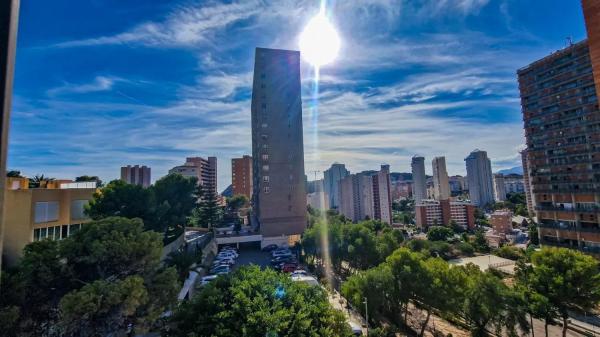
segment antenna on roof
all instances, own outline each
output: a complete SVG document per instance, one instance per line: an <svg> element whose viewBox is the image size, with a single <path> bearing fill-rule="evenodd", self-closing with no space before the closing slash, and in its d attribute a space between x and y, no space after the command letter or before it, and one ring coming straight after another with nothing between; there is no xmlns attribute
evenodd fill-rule
<svg viewBox="0 0 600 337"><path fill-rule="evenodd" d="M573 41L571 36L567 36L566 38L567 46L571 46L573 45Z"/></svg>

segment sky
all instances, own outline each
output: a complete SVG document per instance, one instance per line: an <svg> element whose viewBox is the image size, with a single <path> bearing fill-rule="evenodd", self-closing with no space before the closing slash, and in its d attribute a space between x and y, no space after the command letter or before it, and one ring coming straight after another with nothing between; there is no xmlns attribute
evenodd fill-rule
<svg viewBox="0 0 600 337"><path fill-rule="evenodd" d="M167 173L168 169L184 162L186 156L218 156L220 190L231 183L231 158L251 153L250 106L255 46L298 50L298 37L309 20L319 11L319 1L263 0L230 1L64 0L21 1L8 167L29 176L40 174L57 178L73 178L80 175L99 175L105 182L119 177L121 165L150 165L154 181ZM426 157L428 173L434 156L445 156L449 174L466 174L464 159L474 148L488 151L494 171L521 165L518 151L525 145L516 70L567 45L567 36L578 42L586 37L579 0L342 0L327 2L327 12L341 37L341 50L335 62L320 69L318 112L308 110L315 73L309 64L302 62L305 169L310 180L334 162L344 163L353 172L379 168L380 164L389 164L394 172L410 172L410 159L415 153Z"/></svg>

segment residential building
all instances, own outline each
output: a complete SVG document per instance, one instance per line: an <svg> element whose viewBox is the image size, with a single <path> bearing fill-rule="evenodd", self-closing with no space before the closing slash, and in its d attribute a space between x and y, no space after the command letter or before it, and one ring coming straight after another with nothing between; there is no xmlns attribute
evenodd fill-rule
<svg viewBox="0 0 600 337"><path fill-rule="evenodd" d="M8 265L14 265L22 255L22 250L29 243L47 238L56 240L65 238L81 228L81 225L89 221L84 212L84 207L92 198L96 190L96 182L74 182L66 180L43 182L41 188L29 188L28 178L7 178L7 182L5 194L5 207L9 212L4 213L5 230L4 257Z"/></svg>
<svg viewBox="0 0 600 337"><path fill-rule="evenodd" d="M188 157L183 165L175 167L169 170L169 174L180 174L186 177L192 177L197 179L199 185L203 186L204 192L207 193L211 193L214 195L218 195L217 188L217 157L207 157L206 159L201 157Z"/></svg>
<svg viewBox="0 0 600 337"><path fill-rule="evenodd" d="M527 150L525 149L520 152L522 162L523 172L524 173L523 178L524 188L526 197L527 207L528 212L529 216L535 216L535 203L534 203L532 187L531 182L531 176L529 170L529 166L527 158Z"/></svg>
<svg viewBox="0 0 600 337"><path fill-rule="evenodd" d="M448 175L447 173L445 157L435 157L432 162L433 176L434 192L434 196L436 200L446 200L450 198L450 188Z"/></svg>
<svg viewBox="0 0 600 337"><path fill-rule="evenodd" d="M466 191L468 190L465 177L458 175L453 176L449 177L449 182L451 195L460 195Z"/></svg>
<svg viewBox="0 0 600 337"><path fill-rule="evenodd" d="M397 180L391 182L391 188L392 200L396 200L409 198L413 195L412 190L413 183L412 180Z"/></svg>
<svg viewBox="0 0 600 337"><path fill-rule="evenodd" d="M491 163L487 156L487 152L476 149L465 159L466 165L470 199L473 204L479 207L483 207L486 205L494 202L494 193L492 177Z"/></svg>
<svg viewBox="0 0 600 337"><path fill-rule="evenodd" d="M252 195L252 185L253 181L252 176L252 157L248 155L245 155L241 158L232 158L232 183L233 195L243 195L250 199Z"/></svg>
<svg viewBox="0 0 600 337"><path fill-rule="evenodd" d="M514 174L507 174L509 175L504 175L504 185L506 194L515 193L525 193L524 175Z"/></svg>
<svg viewBox="0 0 600 337"><path fill-rule="evenodd" d="M506 192L504 176L503 174L498 173L493 175L494 198L496 202L505 201L506 201L506 196L507 192Z"/></svg>
<svg viewBox="0 0 600 337"><path fill-rule="evenodd" d="M256 48L251 109L253 164L253 223L259 227L262 235L262 245L298 241L307 225L305 179L303 144L302 109L300 71L300 53L296 51Z"/></svg>
<svg viewBox="0 0 600 337"><path fill-rule="evenodd" d="M323 192L324 190L324 181L323 179L319 179L319 180L308 181L306 185L306 192L308 193Z"/></svg>
<svg viewBox="0 0 600 337"><path fill-rule="evenodd" d="M340 213L354 222L356 222L367 219L377 219L392 225L392 204L389 171L389 165L382 165L380 171L373 172L363 172L347 176L340 181Z"/></svg>
<svg viewBox="0 0 600 337"><path fill-rule="evenodd" d="M526 154L533 202L539 228L540 241L542 245L565 246L600 255L600 182L599 178L600 166L600 110L598 106L598 87L600 80L598 52L600 33L597 25L600 20L598 6L584 0L585 17L590 39L571 45L519 70L518 74L527 148Z"/></svg>
<svg viewBox="0 0 600 337"><path fill-rule="evenodd" d="M442 200L425 199L415 206L416 226L424 230L431 226L448 226L453 221L462 227L471 229L475 227L475 220L474 215L475 207L470 202Z"/></svg>
<svg viewBox="0 0 600 337"><path fill-rule="evenodd" d="M328 195L329 199L329 204L332 209L338 209L340 202L339 182L351 173L346 169L345 164L333 163L330 168L324 171L324 183L323 181L324 192Z"/></svg>
<svg viewBox="0 0 600 337"><path fill-rule="evenodd" d="M511 234L513 230L512 224L512 220L513 214L510 210L506 209L497 210L492 213L490 217L490 223L493 229L496 234L506 235L507 234Z"/></svg>
<svg viewBox="0 0 600 337"><path fill-rule="evenodd" d="M315 209L319 209L320 210L325 211L330 209L329 204L329 199L326 192L321 191L316 191L318 192L307 193L307 205Z"/></svg>
<svg viewBox="0 0 600 337"><path fill-rule="evenodd" d="M411 163L411 169L413 180L413 196L416 204L427 197L426 176L425 172L424 157L414 156Z"/></svg>
<svg viewBox="0 0 600 337"><path fill-rule="evenodd" d="M127 166L121 167L121 180L122 180L130 184L140 185L144 187L149 187L151 183L151 168L146 166L135 165L133 166L129 165Z"/></svg>

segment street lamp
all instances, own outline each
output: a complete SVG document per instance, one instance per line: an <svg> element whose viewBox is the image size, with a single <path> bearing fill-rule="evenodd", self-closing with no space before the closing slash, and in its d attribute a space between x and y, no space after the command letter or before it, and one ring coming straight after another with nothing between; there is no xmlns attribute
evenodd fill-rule
<svg viewBox="0 0 600 337"><path fill-rule="evenodd" d="M365 305L365 315L366 329L366 333L367 337L369 335L368 320L368 301L366 297L364 297L364 302L363 302Z"/></svg>

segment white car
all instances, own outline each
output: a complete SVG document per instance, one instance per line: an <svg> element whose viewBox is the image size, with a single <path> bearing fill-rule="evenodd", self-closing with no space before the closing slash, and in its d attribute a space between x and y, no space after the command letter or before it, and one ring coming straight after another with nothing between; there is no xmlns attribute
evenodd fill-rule
<svg viewBox="0 0 600 337"><path fill-rule="evenodd" d="M218 253L218 254L222 254L233 255L236 257L238 257L239 256L237 252L228 250L223 250Z"/></svg>
<svg viewBox="0 0 600 337"><path fill-rule="evenodd" d="M221 253L217 254L216 258L219 259L227 258L236 259L237 257L237 255L226 252L225 253Z"/></svg>
<svg viewBox="0 0 600 337"><path fill-rule="evenodd" d="M203 286L204 286L212 281L218 277L218 275L210 275L202 278L201 281L200 285Z"/></svg>
<svg viewBox="0 0 600 337"><path fill-rule="evenodd" d="M214 259L216 260L212 263L215 264L222 264L231 265L235 264L235 260L231 258L225 258L221 259Z"/></svg>
<svg viewBox="0 0 600 337"><path fill-rule="evenodd" d="M279 257L282 256L292 256L292 252L288 250L281 250L279 251L274 251L272 254L273 258Z"/></svg>
<svg viewBox="0 0 600 337"><path fill-rule="evenodd" d="M295 271L291 273L291 277L300 276L308 276L308 273L304 270L299 269L295 270Z"/></svg>

